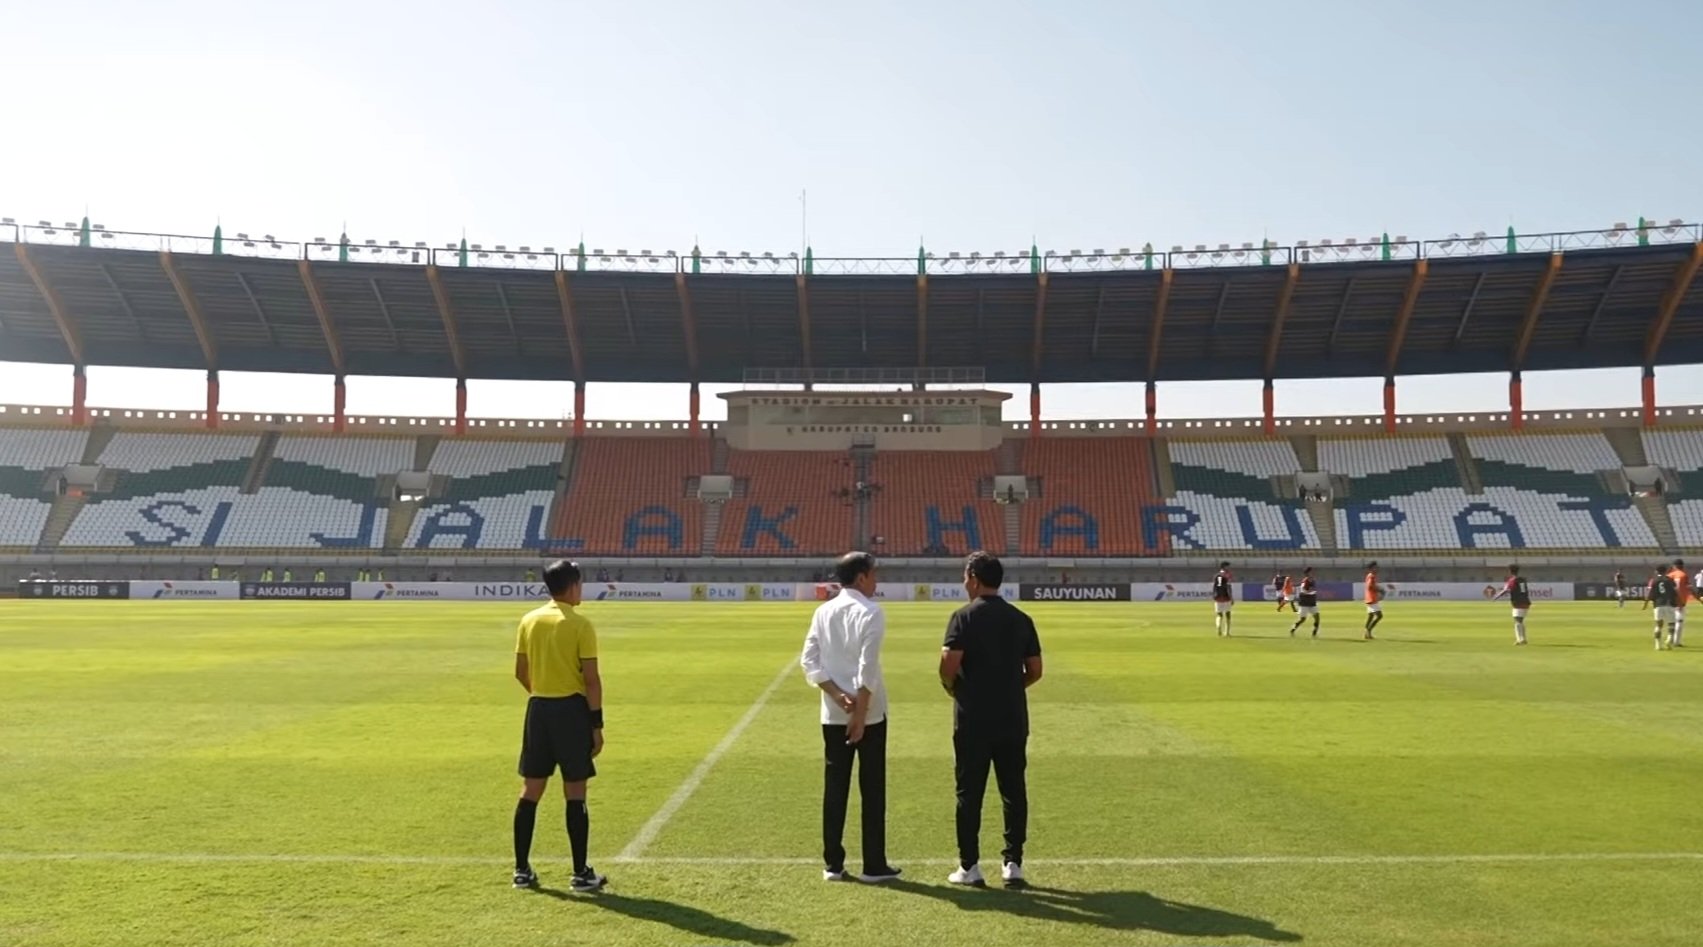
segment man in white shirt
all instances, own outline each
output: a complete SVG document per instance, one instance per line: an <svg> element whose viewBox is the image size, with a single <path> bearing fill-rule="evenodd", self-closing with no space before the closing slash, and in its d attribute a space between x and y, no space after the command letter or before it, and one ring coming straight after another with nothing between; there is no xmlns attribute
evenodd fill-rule
<svg viewBox="0 0 1703 947"><path fill-rule="evenodd" d="M846 879L843 839L854 757L857 762L862 819L863 882L882 882L896 879L901 873L886 862L885 838L887 699L879 659L885 632L884 612L874 599L877 586L875 558L868 553L851 552L840 558L834 567L840 593L817 608L804 644L801 663L808 681L822 691L820 716L824 741L825 775L822 812L824 880L837 881Z"/></svg>

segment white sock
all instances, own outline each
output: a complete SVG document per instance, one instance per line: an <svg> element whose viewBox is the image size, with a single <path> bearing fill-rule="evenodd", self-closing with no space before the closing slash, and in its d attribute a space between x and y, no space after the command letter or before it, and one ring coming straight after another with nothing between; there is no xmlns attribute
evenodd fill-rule
<svg viewBox="0 0 1703 947"><path fill-rule="evenodd" d="M1223 613L1219 613L1215 615L1215 631L1220 635L1224 632L1225 617Z"/></svg>
<svg viewBox="0 0 1703 947"><path fill-rule="evenodd" d="M1523 620L1516 620L1514 624L1515 630L1516 640L1522 642L1526 640L1526 634Z"/></svg>

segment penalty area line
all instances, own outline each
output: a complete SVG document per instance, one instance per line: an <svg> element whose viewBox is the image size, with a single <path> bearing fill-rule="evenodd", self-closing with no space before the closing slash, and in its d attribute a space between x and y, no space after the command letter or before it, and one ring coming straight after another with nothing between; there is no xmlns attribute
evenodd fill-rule
<svg viewBox="0 0 1703 947"><path fill-rule="evenodd" d="M1133 857L1070 857L1025 859L1026 865L1073 867L1333 866L1504 864L1587 862L1654 862L1703 861L1703 852L1597 852L1593 853L1520 853L1281 855L1175 856ZM0 852L0 863L103 862L128 862L202 864L285 864L430 866L472 866L485 867L510 864L507 858L464 855L422 855L337 853L90 852L13 852ZM624 859L627 865L724 868L747 866L820 866L820 859L804 857L657 857L635 856ZM957 865L956 859L946 858L895 859L902 865L937 866Z"/></svg>
<svg viewBox="0 0 1703 947"><path fill-rule="evenodd" d="M687 776L675 791L639 830L633 838L613 859L618 863L631 863L637 861L671 819L685 804L701 785L715 765L729 750L756 718L777 690L799 666L799 659L791 658L742 716Z"/></svg>

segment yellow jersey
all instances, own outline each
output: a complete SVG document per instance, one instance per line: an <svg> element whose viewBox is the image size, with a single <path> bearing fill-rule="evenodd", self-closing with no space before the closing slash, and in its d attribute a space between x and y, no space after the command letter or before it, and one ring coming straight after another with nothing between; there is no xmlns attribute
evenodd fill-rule
<svg viewBox="0 0 1703 947"><path fill-rule="evenodd" d="M527 656L532 695L542 697L564 697L586 693L582 661L598 657L596 633L590 621L563 603L551 601L526 614L519 624L515 652Z"/></svg>

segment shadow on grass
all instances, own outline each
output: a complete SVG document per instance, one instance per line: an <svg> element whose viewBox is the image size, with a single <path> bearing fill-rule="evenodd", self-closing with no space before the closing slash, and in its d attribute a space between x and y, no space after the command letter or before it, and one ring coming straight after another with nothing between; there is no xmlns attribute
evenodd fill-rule
<svg viewBox="0 0 1703 947"><path fill-rule="evenodd" d="M1169 900L1144 892L1079 892L1032 886L1017 890L1005 890L934 886L902 881L882 886L893 890L948 902L962 910L993 911L1060 924L1077 924L1118 931L1146 931L1184 937L1241 937L1273 942L1299 942L1302 935L1277 928L1273 922L1208 907Z"/></svg>
<svg viewBox="0 0 1703 947"><path fill-rule="evenodd" d="M781 947L795 942L794 936L782 931L757 928L687 905L663 900L631 897L604 890L595 894L581 896L550 888L537 888L536 893L560 900L578 902L637 920L665 925L708 943L740 943L757 945L761 947Z"/></svg>

